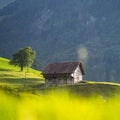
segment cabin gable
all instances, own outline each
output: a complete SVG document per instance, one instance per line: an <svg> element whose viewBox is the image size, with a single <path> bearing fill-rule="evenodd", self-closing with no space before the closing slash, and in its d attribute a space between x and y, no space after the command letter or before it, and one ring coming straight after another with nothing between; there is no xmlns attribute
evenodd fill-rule
<svg viewBox="0 0 120 120"><path fill-rule="evenodd" d="M80 66L78 65L75 70L72 74L73 79L74 83L78 83L78 82L82 81L83 77L83 75L81 71Z"/></svg>

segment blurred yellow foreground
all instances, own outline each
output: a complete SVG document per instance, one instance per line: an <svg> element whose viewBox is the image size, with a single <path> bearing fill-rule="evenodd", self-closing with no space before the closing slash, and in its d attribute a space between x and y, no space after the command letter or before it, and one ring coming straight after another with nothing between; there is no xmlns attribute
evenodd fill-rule
<svg viewBox="0 0 120 120"><path fill-rule="evenodd" d="M41 95L37 96L37 95L25 94L20 97L8 96L2 93L0 93L0 120L120 120L120 97L108 98L110 99L103 98L99 96L100 97L83 98L81 97L71 96L67 93L59 93L55 92L57 93L50 93L45 95Z"/></svg>

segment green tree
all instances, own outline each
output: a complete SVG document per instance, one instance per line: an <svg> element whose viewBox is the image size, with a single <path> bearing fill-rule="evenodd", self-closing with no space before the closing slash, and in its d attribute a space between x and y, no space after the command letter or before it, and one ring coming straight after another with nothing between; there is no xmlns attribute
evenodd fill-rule
<svg viewBox="0 0 120 120"><path fill-rule="evenodd" d="M26 48L22 48L18 50L19 51L11 56L13 56L11 62L10 60L10 64L17 66L19 66L21 70L22 72L25 66L26 68L27 66L27 71L29 67L33 64L36 54L36 52L31 49L33 48L29 47L24 47Z"/></svg>

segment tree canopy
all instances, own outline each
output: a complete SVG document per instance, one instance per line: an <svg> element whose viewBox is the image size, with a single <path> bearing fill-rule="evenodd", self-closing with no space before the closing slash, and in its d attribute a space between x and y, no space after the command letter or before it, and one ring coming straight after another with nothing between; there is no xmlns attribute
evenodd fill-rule
<svg viewBox="0 0 120 120"><path fill-rule="evenodd" d="M29 47L24 47L26 48L22 48L17 51L19 52L16 52L16 53L11 56L13 56L11 62L10 60L10 64L17 66L19 66L22 72L24 68L25 67L29 68L33 63L36 55L36 52L31 49L33 48Z"/></svg>

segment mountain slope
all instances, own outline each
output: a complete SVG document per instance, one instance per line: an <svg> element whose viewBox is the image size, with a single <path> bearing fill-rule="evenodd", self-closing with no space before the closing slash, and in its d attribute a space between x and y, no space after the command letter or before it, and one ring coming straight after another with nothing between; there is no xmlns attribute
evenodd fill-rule
<svg viewBox="0 0 120 120"><path fill-rule="evenodd" d="M120 16L119 9L120 1L118 0L115 1L111 0L109 2L105 0L89 0L89 2L86 0L65 0L67 1L61 0L62 1L56 0L16 0L13 4L9 5L1 10L0 9L0 14L2 18L0 22L0 52L1 56L10 58L13 53L19 48L29 45L33 47L37 52L37 59L43 66L51 62L72 61L76 61L81 60L84 64L85 69L86 71L86 75L85 79L99 80L100 77L102 81L106 81L104 80L119 82L119 77L120 71L119 73L120 50L120 29L119 31L120 25Z"/></svg>
<svg viewBox="0 0 120 120"><path fill-rule="evenodd" d="M14 0L1 0L0 3L0 9L6 6L12 2L16 1Z"/></svg>

